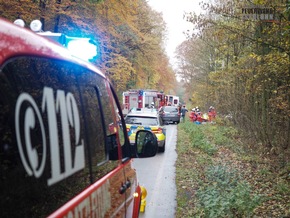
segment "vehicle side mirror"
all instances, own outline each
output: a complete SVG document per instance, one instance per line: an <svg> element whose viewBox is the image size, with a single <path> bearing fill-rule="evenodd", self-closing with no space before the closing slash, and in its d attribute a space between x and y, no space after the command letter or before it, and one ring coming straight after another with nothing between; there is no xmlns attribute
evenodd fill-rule
<svg viewBox="0 0 290 218"><path fill-rule="evenodd" d="M158 145L157 138L154 133L151 132L146 130L139 130L136 135L135 143L137 148L137 154L139 158L151 157L155 156L158 151Z"/></svg>

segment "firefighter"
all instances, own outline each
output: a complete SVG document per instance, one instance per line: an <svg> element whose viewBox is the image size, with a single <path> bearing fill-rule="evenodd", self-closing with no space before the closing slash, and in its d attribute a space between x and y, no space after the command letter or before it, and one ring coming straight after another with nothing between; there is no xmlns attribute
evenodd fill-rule
<svg viewBox="0 0 290 218"><path fill-rule="evenodd" d="M196 109L194 108L193 108L190 113L189 118L190 116L190 121L193 122L195 122L197 117L196 113Z"/></svg>
<svg viewBox="0 0 290 218"><path fill-rule="evenodd" d="M212 122L213 116L212 106L210 106L208 112L209 122Z"/></svg>
<svg viewBox="0 0 290 218"><path fill-rule="evenodd" d="M216 116L216 111L214 107L213 106L211 110L213 115L212 114L212 119L215 120Z"/></svg>
<svg viewBox="0 0 290 218"><path fill-rule="evenodd" d="M212 106L210 106L209 109L208 114L209 118L209 122L211 122L215 119L216 115L216 112L214 107Z"/></svg>
<svg viewBox="0 0 290 218"><path fill-rule="evenodd" d="M196 121L199 125L200 124L205 120L202 118L202 113L198 107L197 106L196 112L197 116Z"/></svg>

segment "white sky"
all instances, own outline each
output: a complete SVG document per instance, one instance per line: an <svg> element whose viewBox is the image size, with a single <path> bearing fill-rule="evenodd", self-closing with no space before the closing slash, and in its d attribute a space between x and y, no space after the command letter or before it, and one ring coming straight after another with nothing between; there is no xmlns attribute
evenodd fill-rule
<svg viewBox="0 0 290 218"><path fill-rule="evenodd" d="M163 13L163 18L167 25L168 32L166 50L172 64L174 64L175 48L180 44L186 39L185 35L182 33L189 29L192 29L192 24L184 20L183 17L184 12L189 12L193 11L198 12L200 11L199 2L201 0L147 0L150 6L155 10Z"/></svg>

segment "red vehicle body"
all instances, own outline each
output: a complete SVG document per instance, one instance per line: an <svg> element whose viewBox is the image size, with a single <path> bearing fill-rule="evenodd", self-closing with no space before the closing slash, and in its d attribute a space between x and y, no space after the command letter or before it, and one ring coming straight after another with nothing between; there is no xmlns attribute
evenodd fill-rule
<svg viewBox="0 0 290 218"><path fill-rule="evenodd" d="M152 102L154 103L154 107L158 109L166 104L165 99L165 94L156 90L138 89L133 89L122 93L124 94L123 95L123 114L128 114L129 111L133 108L142 108L151 107Z"/></svg>
<svg viewBox="0 0 290 218"><path fill-rule="evenodd" d="M132 157L151 157L155 155L158 149L157 140L154 134L148 131L140 131L136 137L136 144L130 145L120 104L109 80L93 65L75 58L64 48L31 31L0 19L0 158L0 187L0 199L1 217L138 217L141 198L141 189L137 180L136 172L131 166ZM150 148L150 153L142 153L142 147ZM137 142L141 149L137 150Z"/></svg>

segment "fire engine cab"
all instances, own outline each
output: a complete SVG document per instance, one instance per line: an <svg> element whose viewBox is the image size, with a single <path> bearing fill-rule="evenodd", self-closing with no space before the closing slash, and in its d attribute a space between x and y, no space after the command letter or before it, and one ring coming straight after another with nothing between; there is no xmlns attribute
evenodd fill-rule
<svg viewBox="0 0 290 218"><path fill-rule="evenodd" d="M128 114L129 111L133 108L143 108L150 107L153 101L155 109L165 105L165 94L156 90L140 89L134 89L136 90L131 89L131 90L124 92L123 93L123 114Z"/></svg>

